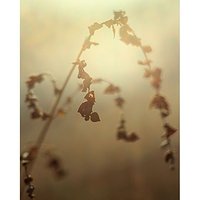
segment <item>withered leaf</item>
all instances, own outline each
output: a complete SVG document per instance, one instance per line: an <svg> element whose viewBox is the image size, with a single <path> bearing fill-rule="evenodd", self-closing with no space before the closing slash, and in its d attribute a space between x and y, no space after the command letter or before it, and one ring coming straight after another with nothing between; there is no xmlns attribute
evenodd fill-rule
<svg viewBox="0 0 200 200"><path fill-rule="evenodd" d="M133 131L131 134L127 136L126 141L129 142L134 142L140 139L139 138Z"/></svg>
<svg viewBox="0 0 200 200"><path fill-rule="evenodd" d="M130 33L132 33L133 32L131 28L126 24L126 25L121 26L120 31L119 29L120 40L124 42L124 43L128 45L128 44L132 44L134 46L140 46L141 44L139 37L138 39L137 36L129 34Z"/></svg>
<svg viewBox="0 0 200 200"><path fill-rule="evenodd" d="M42 112L38 109L35 109L31 114L31 118L34 119L40 118L42 116Z"/></svg>
<svg viewBox="0 0 200 200"><path fill-rule="evenodd" d="M114 23L114 20L110 19L112 20L109 20L103 23L109 28L113 25L114 25L115 21Z"/></svg>
<svg viewBox="0 0 200 200"><path fill-rule="evenodd" d="M95 96L94 91L91 91L87 93L84 98L88 101L91 102L93 102L94 104L95 100Z"/></svg>
<svg viewBox="0 0 200 200"><path fill-rule="evenodd" d="M165 112L167 111L163 112L165 111L161 111L161 117L163 118L167 118L165 117L169 116L169 111Z"/></svg>
<svg viewBox="0 0 200 200"><path fill-rule="evenodd" d="M152 71L149 69L145 69L144 76L145 78L149 78L152 74Z"/></svg>
<svg viewBox="0 0 200 200"><path fill-rule="evenodd" d="M38 152L38 148L35 146L31 146L28 150L22 153L21 152L20 159L21 161L25 161L26 164L30 161L34 160Z"/></svg>
<svg viewBox="0 0 200 200"><path fill-rule="evenodd" d="M89 29L90 35L94 35L95 31L101 29L103 25L96 22L94 24L88 27Z"/></svg>
<svg viewBox="0 0 200 200"><path fill-rule="evenodd" d="M117 20L121 18L125 15L125 11L114 11L114 20Z"/></svg>
<svg viewBox="0 0 200 200"><path fill-rule="evenodd" d="M86 78L90 77L88 73L84 71L85 70L81 67L77 68L79 69L78 78L84 79L88 79Z"/></svg>
<svg viewBox="0 0 200 200"><path fill-rule="evenodd" d="M165 155L165 162L172 164L173 164L175 160L174 155L172 151L168 150Z"/></svg>
<svg viewBox="0 0 200 200"><path fill-rule="evenodd" d="M106 88L104 91L105 94L110 94L119 93L120 92L120 88L116 86L115 86L112 84L111 84L107 87Z"/></svg>
<svg viewBox="0 0 200 200"><path fill-rule="evenodd" d="M169 111L169 106L165 98L162 96L158 94L157 93L150 104L150 107L153 107L159 109L163 109L167 111Z"/></svg>
<svg viewBox="0 0 200 200"><path fill-rule="evenodd" d="M21 159L21 163L24 167L25 166L31 161L23 159L22 161Z"/></svg>
<svg viewBox="0 0 200 200"><path fill-rule="evenodd" d="M29 80L27 82L26 80L27 87L30 89L34 88L35 83L33 81Z"/></svg>
<svg viewBox="0 0 200 200"><path fill-rule="evenodd" d="M44 79L43 78L43 74L38 74L40 75L33 75L29 77L29 79L36 83L36 82L39 83L43 81Z"/></svg>
<svg viewBox="0 0 200 200"><path fill-rule="evenodd" d="M169 145L169 141L170 140L166 139L162 141L160 145L161 148L164 148L168 146Z"/></svg>
<svg viewBox="0 0 200 200"><path fill-rule="evenodd" d="M29 153L28 151L24 151L26 152L22 152L20 156L20 160L22 161L23 160L28 159Z"/></svg>
<svg viewBox="0 0 200 200"><path fill-rule="evenodd" d="M85 60L83 60L79 62L78 67L79 73L78 74L78 78L80 78L85 79L89 77L88 73L85 72L84 69L87 64L86 65Z"/></svg>
<svg viewBox="0 0 200 200"><path fill-rule="evenodd" d="M131 43L133 46L137 46L137 47L141 45L141 43L140 39L135 36L131 37Z"/></svg>
<svg viewBox="0 0 200 200"><path fill-rule="evenodd" d="M25 102L29 103L28 104L28 108L33 108L33 109L37 107L38 98L31 92L30 92L26 95Z"/></svg>
<svg viewBox="0 0 200 200"><path fill-rule="evenodd" d="M123 130L118 130L117 135L117 139L119 140L123 140L127 142L134 142L138 140L139 140L139 138L134 132L129 135L127 135L127 133L125 129Z"/></svg>
<svg viewBox="0 0 200 200"><path fill-rule="evenodd" d="M152 70L152 79L151 83L154 88L159 89L160 88L161 80L161 72L162 72L160 68L156 68L155 70Z"/></svg>
<svg viewBox="0 0 200 200"><path fill-rule="evenodd" d="M117 139L120 140L120 139L125 141L128 142L134 142L138 140L139 138L133 131L132 133L128 135L126 130L125 127L125 121L123 117L122 116L120 123L120 124L117 130Z"/></svg>
<svg viewBox="0 0 200 200"><path fill-rule="evenodd" d="M174 164L175 160L171 165L170 163L169 169L173 171L174 169L175 171L175 165Z"/></svg>
<svg viewBox="0 0 200 200"><path fill-rule="evenodd" d="M159 89L160 88L161 80L162 79L154 79L151 81L151 85L156 89Z"/></svg>
<svg viewBox="0 0 200 200"><path fill-rule="evenodd" d="M31 75L27 81L26 82L28 88L30 89L34 88L34 87L36 83L40 83L44 80L43 75L44 74L40 74L38 75Z"/></svg>
<svg viewBox="0 0 200 200"><path fill-rule="evenodd" d="M85 60L81 60L83 61L74 62L76 63L73 63L78 65L79 74L78 72L78 78L84 79L83 81L83 85L81 86L82 92L87 92L85 91L90 90L90 86L92 82L92 79L87 72L86 73L84 69L87 64L86 64Z"/></svg>
<svg viewBox="0 0 200 200"><path fill-rule="evenodd" d="M31 183L33 180L32 176L29 174L25 176L27 177L24 178L24 183L27 185L31 184Z"/></svg>
<svg viewBox="0 0 200 200"><path fill-rule="evenodd" d="M59 159L55 158L51 157L53 158L50 158L48 165L48 167L53 168L56 170L60 167L60 164Z"/></svg>
<svg viewBox="0 0 200 200"><path fill-rule="evenodd" d="M42 117L43 120L45 120L49 118L50 116L51 115L45 112L43 112L41 117Z"/></svg>
<svg viewBox="0 0 200 200"><path fill-rule="evenodd" d="M83 51L87 49L90 49L91 45L95 45L95 46L99 44L100 43L92 42L88 39L86 39L83 45L82 49Z"/></svg>
<svg viewBox="0 0 200 200"><path fill-rule="evenodd" d="M83 67L87 66L87 62L86 64L85 60L80 60L82 61L79 60L77 61L72 63L72 64L77 65L80 67L85 68Z"/></svg>
<svg viewBox="0 0 200 200"><path fill-rule="evenodd" d="M149 53L152 52L152 48L149 46L142 46L142 48L145 53Z"/></svg>
<svg viewBox="0 0 200 200"><path fill-rule="evenodd" d="M92 111L92 110L94 103L94 102L87 101L83 103L82 103L79 108L78 111L81 115L82 117L86 117L84 118L89 120L89 117Z"/></svg>
<svg viewBox="0 0 200 200"><path fill-rule="evenodd" d="M81 116L85 118L86 122L87 121L91 118L91 121L95 122L100 121L100 119L98 113L92 111L94 103L95 103L95 96L94 91L91 91L87 93L84 98L87 100L87 101L81 104L78 110L78 111L81 115Z"/></svg>
<svg viewBox="0 0 200 200"><path fill-rule="evenodd" d="M127 25L123 25L120 29L119 31L120 39L121 41L128 45L128 44L132 44L134 46L140 46L141 44L140 39L134 35L129 34L129 32L132 33L132 29L126 24Z"/></svg>
<svg viewBox="0 0 200 200"><path fill-rule="evenodd" d="M83 85L82 92L87 92L87 90L90 90L90 86L92 83L92 79L93 78L89 77L85 79L84 78Z"/></svg>
<svg viewBox="0 0 200 200"><path fill-rule="evenodd" d="M138 64L143 65L150 65L152 61L150 60L140 61L139 59Z"/></svg>
<svg viewBox="0 0 200 200"><path fill-rule="evenodd" d="M127 139L127 134L125 130L119 130L117 133L117 139L120 140L120 139L125 140Z"/></svg>
<svg viewBox="0 0 200 200"><path fill-rule="evenodd" d="M66 171L64 170L62 166L61 159L58 157L49 152L45 153L45 154L47 158L47 167L52 170L52 171L56 177L56 178L60 178L59 179L64 177L66 175Z"/></svg>
<svg viewBox="0 0 200 200"><path fill-rule="evenodd" d="M174 128L167 123L166 124L165 122L164 127L166 131L165 135L166 135L167 138L174 134L174 133L178 130Z"/></svg>
<svg viewBox="0 0 200 200"><path fill-rule="evenodd" d="M34 190L35 190L34 184L33 186L31 183L31 181L28 185L27 183L28 187L26 191L29 195L32 195Z"/></svg>
<svg viewBox="0 0 200 200"><path fill-rule="evenodd" d="M160 79L161 77L162 70L159 68L154 68L156 69L152 70L152 76L156 79Z"/></svg>
<svg viewBox="0 0 200 200"><path fill-rule="evenodd" d="M126 25L128 21L128 17L126 16L124 16L120 18L120 23L123 23L121 24Z"/></svg>
<svg viewBox="0 0 200 200"><path fill-rule="evenodd" d="M125 38L128 36L126 35L130 35L128 34L133 32L132 28L128 25L124 25L122 26L121 27L119 31L119 34L121 38Z"/></svg>
<svg viewBox="0 0 200 200"><path fill-rule="evenodd" d="M38 98L32 93L34 92L30 92L26 95L25 102L34 101L38 101Z"/></svg>
<svg viewBox="0 0 200 200"><path fill-rule="evenodd" d="M122 108L125 102L125 101L122 97L118 97L115 99L116 105L120 108Z"/></svg>
<svg viewBox="0 0 200 200"><path fill-rule="evenodd" d="M100 121L100 118L97 112L94 112L90 114L91 120L92 122L96 122Z"/></svg>
<svg viewBox="0 0 200 200"><path fill-rule="evenodd" d="M60 179L66 176L66 174L69 174L67 173L66 172L64 169L58 169L56 172L56 177Z"/></svg>
<svg viewBox="0 0 200 200"><path fill-rule="evenodd" d="M125 130L125 120L122 118L120 122L120 124L118 128L118 131Z"/></svg>

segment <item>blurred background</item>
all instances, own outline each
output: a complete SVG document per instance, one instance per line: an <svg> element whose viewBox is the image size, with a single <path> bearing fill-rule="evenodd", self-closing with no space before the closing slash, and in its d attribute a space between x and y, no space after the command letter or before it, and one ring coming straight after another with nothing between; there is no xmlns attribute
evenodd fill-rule
<svg viewBox="0 0 200 200"><path fill-rule="evenodd" d="M58 182L47 167L44 157L41 153L32 173L36 190L37 199L48 200L143 200L179 200L179 130L172 138L172 143L176 156L176 171L170 171L163 158L163 153L160 149L160 137L163 131L158 111L149 109L149 104L155 93L147 80L143 78L143 68L136 63L144 57L137 47L128 46L121 42L117 33L114 39L111 29L103 28L95 34L92 40L101 44L85 51L81 58L86 60L87 64L86 71L94 78L102 78L110 81L122 88L122 95L126 100L124 112L127 130L136 132L141 139L134 143L127 143L116 140L116 131L120 118L119 112L114 103L114 96L102 94L107 85L103 84L92 86L96 95L96 103L93 109L100 114L101 122L95 123L90 121L86 122L76 110L83 101L84 93L78 93L68 114L54 120L42 147L42 151L51 148L62 160L62 164L69 174ZM95 22L102 22L113 18L113 11L124 10L129 18L129 24L134 30L138 37L142 39L142 43L152 47L153 51L149 56L153 62L153 66L162 68L163 72L162 94L166 97L169 102L172 113L169 117L170 124L179 129L179 1L169 0L94 0L41 0L21 0L21 94L21 151L34 144L44 123L40 120L30 120L30 113L24 101L27 90L25 83L29 75L45 72L51 73L56 79L59 86L61 86L71 67L71 63L75 60L82 44L88 33L88 27ZM42 106L46 111L50 109L54 101L53 93L51 84L47 81L43 83L35 90ZM81 80L77 79L77 71L75 71L64 94L61 104L75 91Z"/></svg>

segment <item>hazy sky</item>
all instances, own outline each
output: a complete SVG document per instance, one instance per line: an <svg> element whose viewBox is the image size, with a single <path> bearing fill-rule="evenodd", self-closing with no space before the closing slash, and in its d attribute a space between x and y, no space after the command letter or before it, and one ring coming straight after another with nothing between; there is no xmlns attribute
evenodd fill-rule
<svg viewBox="0 0 200 200"><path fill-rule="evenodd" d="M171 174L163 160L163 155L159 148L162 131L161 122L158 112L154 110L149 110L149 103L153 96L154 92L148 81L143 78L143 68L137 64L138 60L143 58L139 49L126 45L119 40L118 33L114 39L111 30L105 28L97 33L92 40L101 44L85 52L82 57L88 63L86 70L92 77L110 80L122 89L122 95L126 99L125 112L128 130L137 132L142 139L134 144L127 144L116 140L115 135L119 120L119 112L113 101L113 96L107 96L103 94L104 85L98 85L93 87L96 93L96 103L95 108L101 117L102 121L98 123L86 122L77 114L77 108L83 100L84 94L80 93L76 97L70 112L67 116L56 119L51 128L45 141L45 146L52 146L62 158L65 166L69 169L70 173L69 177L59 183L54 182L50 172L45 169L42 156L35 168L34 173L38 187L38 196L45 200L49 194L52 200L57 199L114 200L178 200L178 171ZM153 51L149 56L153 61L153 66L163 68L163 81L162 92L168 99L172 112L169 120L172 125L179 128L179 2L174 0L97 0L93 1L85 0L74 1L62 0L21 0L21 150L34 142L43 124L40 120L33 121L29 119L29 112L24 102L24 97L26 92L25 81L29 75L44 72L49 72L53 74L61 86L84 40L88 34L88 27L95 22L100 22L113 18L113 10L124 10L129 18L129 23L143 43L152 47ZM50 84L44 83L37 91L43 107L48 110L53 102ZM81 81L77 79L77 70L73 75L64 96L70 95ZM178 157L179 138L179 132L172 137L176 155Z"/></svg>

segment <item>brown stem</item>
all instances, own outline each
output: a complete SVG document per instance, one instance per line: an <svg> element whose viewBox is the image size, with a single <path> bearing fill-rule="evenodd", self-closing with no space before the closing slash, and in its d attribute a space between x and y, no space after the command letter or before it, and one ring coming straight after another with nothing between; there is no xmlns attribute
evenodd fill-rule
<svg viewBox="0 0 200 200"><path fill-rule="evenodd" d="M29 172L30 174L36 161L42 144L46 136L54 118L55 113L58 105L65 89L70 79L72 74L74 71L76 67L76 64L73 64L71 69L67 76L65 81L52 108L50 112L50 116L47 120L40 132L37 140L35 145L37 148L37 154L35 156L34 160L31 162L29 170ZM77 62L80 58L83 52L83 48L82 47L76 59ZM21 198L22 198L24 191L25 188L24 185L21 188ZM90 35L89 38L91 37Z"/></svg>

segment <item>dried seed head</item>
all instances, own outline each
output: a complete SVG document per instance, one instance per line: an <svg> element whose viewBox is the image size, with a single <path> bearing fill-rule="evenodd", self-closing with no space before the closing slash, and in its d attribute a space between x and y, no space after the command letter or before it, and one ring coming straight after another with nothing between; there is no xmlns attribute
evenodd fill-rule
<svg viewBox="0 0 200 200"><path fill-rule="evenodd" d="M28 158L30 154L29 152L23 152L20 157L21 160L24 160Z"/></svg>
<svg viewBox="0 0 200 200"><path fill-rule="evenodd" d="M28 196L32 199L36 198L35 197L35 194L29 194Z"/></svg>
<svg viewBox="0 0 200 200"><path fill-rule="evenodd" d="M21 162L23 166L26 166L29 162L29 160L22 160Z"/></svg>
<svg viewBox="0 0 200 200"><path fill-rule="evenodd" d="M33 180L32 176L29 174L28 176L24 178L24 183L27 185L29 185Z"/></svg>
<svg viewBox="0 0 200 200"><path fill-rule="evenodd" d="M29 185L27 190L25 191L29 194L32 194L35 188L34 185Z"/></svg>

